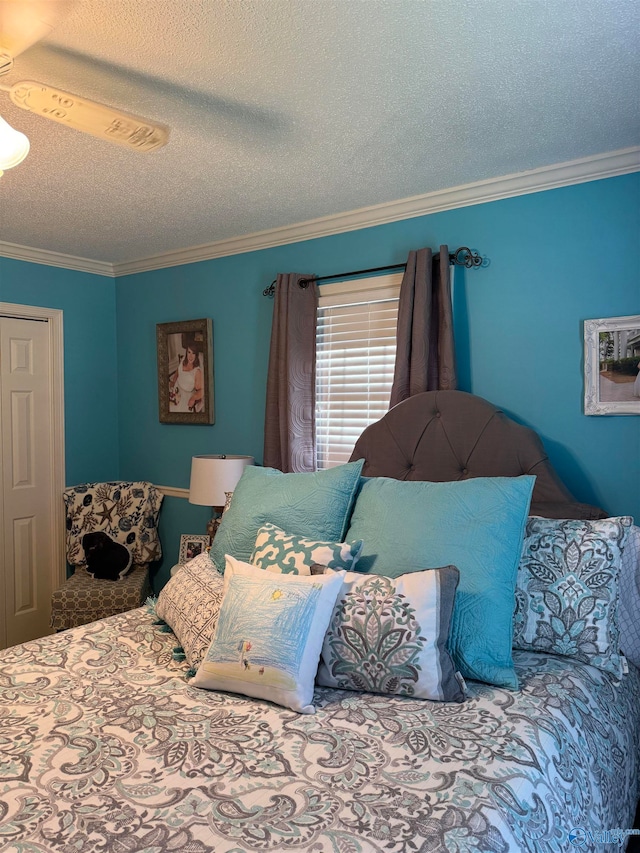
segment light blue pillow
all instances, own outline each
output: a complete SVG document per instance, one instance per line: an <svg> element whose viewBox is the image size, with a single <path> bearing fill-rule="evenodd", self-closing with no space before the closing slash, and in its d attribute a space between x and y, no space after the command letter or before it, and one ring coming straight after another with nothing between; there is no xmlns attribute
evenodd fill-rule
<svg viewBox="0 0 640 853"><path fill-rule="evenodd" d="M453 564L460 570L460 581L456 595L449 642L449 646L458 667L464 677L515 689L519 687L511 656L516 579L535 476L522 476L513 478L476 478L462 481L438 483L373 478L363 484L354 508L348 539L364 539L364 549L355 570L393 577L406 573Z"/></svg>
<svg viewBox="0 0 640 853"><path fill-rule="evenodd" d="M210 552L210 557L220 573L224 572L226 554L249 563L259 529L266 523L271 523L292 534L322 541L343 541L359 482L363 459L327 470L310 473L283 473L273 468L253 466L246 467L236 488L229 509L224 513Z"/></svg>

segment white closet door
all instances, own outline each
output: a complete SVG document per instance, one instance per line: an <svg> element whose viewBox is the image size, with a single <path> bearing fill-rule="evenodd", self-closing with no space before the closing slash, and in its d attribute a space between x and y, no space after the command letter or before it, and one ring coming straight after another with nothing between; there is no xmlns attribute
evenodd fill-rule
<svg viewBox="0 0 640 853"><path fill-rule="evenodd" d="M0 317L0 446L2 453L0 512L1 533L0 562L0 615L0 646L11 646L49 633L52 567L57 557L51 532L53 526L51 437L52 433L50 329L48 322Z"/></svg>

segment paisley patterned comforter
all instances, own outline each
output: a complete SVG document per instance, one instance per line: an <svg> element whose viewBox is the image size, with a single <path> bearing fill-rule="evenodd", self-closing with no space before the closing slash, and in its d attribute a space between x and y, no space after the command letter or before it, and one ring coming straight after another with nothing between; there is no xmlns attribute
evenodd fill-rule
<svg viewBox="0 0 640 853"><path fill-rule="evenodd" d="M604 672L550 656L520 652L515 654L523 691L517 693L471 682L471 698L461 705L376 696L324 689L316 692L318 714L307 717L255 700L199 690L184 681L185 664L173 660L174 635L161 633L144 608L5 651L0 662L0 850L24 853L122 853L280 851L312 851L316 853L479 851L484 853L598 850L588 839L574 849L567 837L575 826L594 832L631 826L639 775L640 673L635 669L618 685Z"/></svg>

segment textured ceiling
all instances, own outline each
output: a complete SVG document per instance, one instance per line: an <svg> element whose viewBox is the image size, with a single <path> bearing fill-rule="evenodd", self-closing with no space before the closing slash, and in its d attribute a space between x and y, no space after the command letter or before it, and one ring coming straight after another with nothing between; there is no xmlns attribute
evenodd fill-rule
<svg viewBox="0 0 640 853"><path fill-rule="evenodd" d="M19 110L0 92L0 115L32 140L29 158L0 178L0 240L112 263L124 262L494 177L640 144L639 62L640 6L637 0L281 0L83 0L48 38L24 52L2 84L33 78L153 118L172 127L169 146L148 154L131 152Z"/></svg>

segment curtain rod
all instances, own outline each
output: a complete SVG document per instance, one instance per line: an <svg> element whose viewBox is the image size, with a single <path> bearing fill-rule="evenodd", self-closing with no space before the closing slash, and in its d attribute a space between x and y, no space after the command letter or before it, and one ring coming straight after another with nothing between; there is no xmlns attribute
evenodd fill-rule
<svg viewBox="0 0 640 853"><path fill-rule="evenodd" d="M306 279L301 279L299 283L300 287L306 288L311 281L319 282L334 279L340 279L360 275L397 269L406 269L406 263L401 263L392 265L341 273ZM449 254L449 260L451 264L464 266L469 269L474 268L479 268L483 263L483 259L478 253L473 251L467 247L460 247L454 252ZM271 297L275 294L276 280L274 280L268 287L263 290L263 295Z"/></svg>

